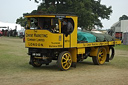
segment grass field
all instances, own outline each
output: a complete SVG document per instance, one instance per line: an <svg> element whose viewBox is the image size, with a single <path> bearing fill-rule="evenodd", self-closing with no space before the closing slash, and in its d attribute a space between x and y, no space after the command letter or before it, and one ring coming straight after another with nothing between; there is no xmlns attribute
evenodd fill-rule
<svg viewBox="0 0 128 85"><path fill-rule="evenodd" d="M16 38L10 37L12 38L4 37L0 37L0 85L91 85L116 85L127 85L128 83L128 46L124 45L116 46L116 54L114 59L108 63L106 63L103 65L97 66L92 64L91 58L89 58L86 60L77 64L77 68L71 68L70 70L66 71L59 71L57 67L56 62L54 61L48 66L43 65L41 68L34 68L30 65L28 64L29 60L29 56L27 54L27 48L25 48L24 44L20 38Z"/></svg>
<svg viewBox="0 0 128 85"><path fill-rule="evenodd" d="M118 45L114 48L118 50L123 50L128 51L128 45L125 45L121 44L123 45Z"/></svg>

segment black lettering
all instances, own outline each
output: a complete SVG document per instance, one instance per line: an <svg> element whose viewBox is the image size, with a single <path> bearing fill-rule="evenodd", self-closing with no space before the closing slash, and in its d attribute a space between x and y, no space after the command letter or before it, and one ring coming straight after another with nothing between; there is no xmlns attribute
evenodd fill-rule
<svg viewBox="0 0 128 85"><path fill-rule="evenodd" d="M58 47L55 45L49 45L49 47Z"/></svg>
<svg viewBox="0 0 128 85"><path fill-rule="evenodd" d="M36 39L33 39L27 38L28 41L36 41Z"/></svg>
<svg viewBox="0 0 128 85"><path fill-rule="evenodd" d="M37 46L37 43L28 43L29 46Z"/></svg>
<svg viewBox="0 0 128 85"><path fill-rule="evenodd" d="M40 46L40 43L38 43L38 46Z"/></svg>
<svg viewBox="0 0 128 85"><path fill-rule="evenodd" d="M49 36L46 34L34 34L34 37L43 37L47 38Z"/></svg>
<svg viewBox="0 0 128 85"><path fill-rule="evenodd" d="M91 44L87 44L87 46L91 46Z"/></svg>
<svg viewBox="0 0 128 85"><path fill-rule="evenodd" d="M60 44L60 42L50 42L53 44Z"/></svg>
<svg viewBox="0 0 128 85"><path fill-rule="evenodd" d="M44 39L39 39L37 41L45 42L44 41L46 40Z"/></svg>
<svg viewBox="0 0 128 85"><path fill-rule="evenodd" d="M33 37L33 34L27 34L27 32L25 36L28 37Z"/></svg>
<svg viewBox="0 0 128 85"><path fill-rule="evenodd" d="M43 44L40 45L43 46Z"/></svg>
<svg viewBox="0 0 128 85"><path fill-rule="evenodd" d="M70 42L70 40L65 40L65 42Z"/></svg>
<svg viewBox="0 0 128 85"><path fill-rule="evenodd" d="M62 47L62 45L58 45L58 47Z"/></svg>

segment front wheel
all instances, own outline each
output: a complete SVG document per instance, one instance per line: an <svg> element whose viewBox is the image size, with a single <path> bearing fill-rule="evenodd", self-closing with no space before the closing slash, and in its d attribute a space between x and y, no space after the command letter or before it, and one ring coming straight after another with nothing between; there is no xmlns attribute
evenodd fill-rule
<svg viewBox="0 0 128 85"><path fill-rule="evenodd" d="M72 63L72 59L71 55L68 51L64 51L60 53L58 59L58 66L60 69L60 70L64 71L69 69L70 68Z"/></svg>
<svg viewBox="0 0 128 85"><path fill-rule="evenodd" d="M41 67L42 64L38 61L40 60L33 57L35 56L31 56L30 64L34 67Z"/></svg>
<svg viewBox="0 0 128 85"><path fill-rule="evenodd" d="M97 65L101 65L105 63L107 55L106 49L103 47L101 47L98 49L97 56L93 57L92 58L94 64Z"/></svg>

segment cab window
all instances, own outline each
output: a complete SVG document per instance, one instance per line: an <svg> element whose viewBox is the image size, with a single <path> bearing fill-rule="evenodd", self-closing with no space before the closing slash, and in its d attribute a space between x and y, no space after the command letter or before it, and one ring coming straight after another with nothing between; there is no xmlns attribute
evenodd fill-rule
<svg viewBox="0 0 128 85"><path fill-rule="evenodd" d="M74 28L74 23L72 19L70 18L63 18L61 25L61 29L62 33L66 34L67 35L71 34L73 32Z"/></svg>
<svg viewBox="0 0 128 85"><path fill-rule="evenodd" d="M31 18L30 23L30 29L34 29L47 30L54 33L59 33L59 27L58 24L59 26L58 19L56 18L47 18L41 17L43 18L40 17L38 18Z"/></svg>

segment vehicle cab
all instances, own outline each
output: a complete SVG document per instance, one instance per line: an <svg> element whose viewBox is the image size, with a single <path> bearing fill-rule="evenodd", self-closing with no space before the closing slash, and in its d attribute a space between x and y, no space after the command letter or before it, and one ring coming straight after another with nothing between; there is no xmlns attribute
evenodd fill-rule
<svg viewBox="0 0 128 85"><path fill-rule="evenodd" d="M26 19L27 17L27 22L28 24L26 25L25 38L25 46L28 48L51 48L49 49L54 48L67 48L76 47L77 45L77 16L65 14L48 14L50 15L46 14L48 15L25 15ZM67 23L71 23L69 24L73 26L72 27L71 29L67 29L68 26L64 23L66 22Z"/></svg>

